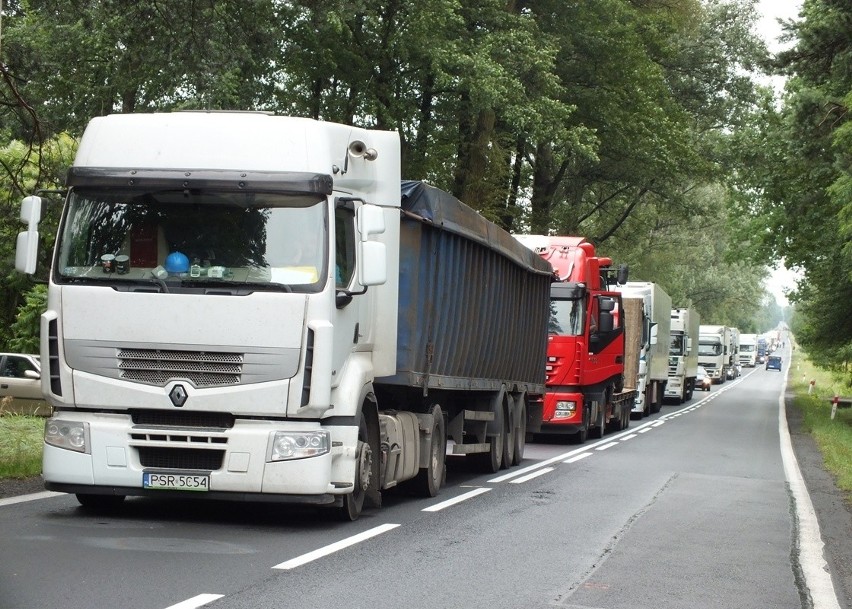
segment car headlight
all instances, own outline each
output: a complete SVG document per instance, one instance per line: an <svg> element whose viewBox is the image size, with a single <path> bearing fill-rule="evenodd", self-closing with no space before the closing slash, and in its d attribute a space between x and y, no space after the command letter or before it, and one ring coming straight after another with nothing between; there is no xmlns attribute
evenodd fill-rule
<svg viewBox="0 0 852 609"><path fill-rule="evenodd" d="M268 454L267 462L290 460L319 456L329 452L330 442L330 434L326 431L294 432L289 431L278 431L270 433L270 448Z"/></svg>
<svg viewBox="0 0 852 609"><path fill-rule="evenodd" d="M59 419L48 419L45 423L44 439L45 443L49 445L82 453L90 454L90 447L89 424L82 422L70 421Z"/></svg>

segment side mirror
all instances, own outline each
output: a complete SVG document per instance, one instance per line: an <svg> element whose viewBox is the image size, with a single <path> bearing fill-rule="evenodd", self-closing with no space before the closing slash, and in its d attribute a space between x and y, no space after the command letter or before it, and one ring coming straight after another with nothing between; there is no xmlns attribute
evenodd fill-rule
<svg viewBox="0 0 852 609"><path fill-rule="evenodd" d="M617 283L624 285L628 282L628 276L629 272L627 264L623 264L619 266L617 273L616 278Z"/></svg>
<svg viewBox="0 0 852 609"><path fill-rule="evenodd" d="M650 345L658 345L658 324L653 322L650 326Z"/></svg>
<svg viewBox="0 0 852 609"><path fill-rule="evenodd" d="M27 378L35 380L39 380L41 378L39 373L38 372L34 370L29 369L24 371L24 376Z"/></svg>
<svg viewBox="0 0 852 609"><path fill-rule="evenodd" d="M42 199L37 196L28 196L23 199L21 205L20 220L27 225L27 230L19 233L16 240L15 268L19 272L32 275L36 269L39 237L38 226L41 217Z"/></svg>
<svg viewBox="0 0 852 609"><path fill-rule="evenodd" d="M382 208L374 205L364 204L357 211L357 227L360 234L357 249L357 269L358 283L363 286L381 285L387 281L387 260L386 247L384 243L369 240L370 235L378 235L385 232L385 223L384 212Z"/></svg>

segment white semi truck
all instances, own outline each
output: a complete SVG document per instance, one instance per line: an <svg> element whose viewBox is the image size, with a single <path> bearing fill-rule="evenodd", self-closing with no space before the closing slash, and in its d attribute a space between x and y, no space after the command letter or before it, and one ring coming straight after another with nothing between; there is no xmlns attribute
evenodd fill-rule
<svg viewBox="0 0 852 609"><path fill-rule="evenodd" d="M739 363L743 366L754 368L757 364L757 348L758 334L741 334L739 342Z"/></svg>
<svg viewBox="0 0 852 609"><path fill-rule="evenodd" d="M639 353L637 395L631 412L640 417L659 412L662 405L668 380L668 357L671 321L671 298L660 285L652 282L630 281L623 285L617 285L615 289L621 292L624 299L641 299L643 312L642 334Z"/></svg>
<svg viewBox="0 0 852 609"><path fill-rule="evenodd" d="M732 333L730 327L719 325L701 325L699 331L699 340L698 363L705 368L713 383L718 384L724 383L730 376L731 359L733 351L732 344Z"/></svg>
<svg viewBox="0 0 852 609"><path fill-rule="evenodd" d="M399 134L261 113L191 113L111 115L90 121L66 180L67 191L50 272L47 310L41 319L42 390L55 412L46 424L43 469L46 489L74 493L84 507L114 507L131 495L298 502L336 507L343 519L357 519L365 503L379 506L382 491L407 481L422 495L434 496L444 482L446 453L476 460L487 472L517 464L523 457L526 434L540 425L541 413L530 397L543 394L551 270L546 262L452 196L419 182L401 182ZM35 271L42 199L26 197L20 217L28 226L18 237L16 267L27 274Z"/></svg>
<svg viewBox="0 0 852 609"><path fill-rule="evenodd" d="M690 307L671 309L671 337L669 351L669 375L665 397L682 403L692 398L695 387L698 363L700 317L698 312Z"/></svg>

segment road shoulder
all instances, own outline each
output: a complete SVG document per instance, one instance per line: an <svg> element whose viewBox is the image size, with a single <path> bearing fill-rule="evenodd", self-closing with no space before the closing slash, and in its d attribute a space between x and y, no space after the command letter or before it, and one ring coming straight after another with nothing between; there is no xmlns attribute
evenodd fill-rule
<svg viewBox="0 0 852 609"><path fill-rule="evenodd" d="M824 467L822 455L813 437L804 430L802 413L792 403L793 394L789 391L785 397L785 410L794 452L816 513L822 539L825 545L825 557L830 569L838 601L843 609L852 609L852 507L842 491L836 487L834 478Z"/></svg>

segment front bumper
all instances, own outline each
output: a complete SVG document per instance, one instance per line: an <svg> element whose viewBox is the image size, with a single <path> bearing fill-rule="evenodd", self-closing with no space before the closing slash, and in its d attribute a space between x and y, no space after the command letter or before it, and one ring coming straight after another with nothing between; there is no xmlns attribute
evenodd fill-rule
<svg viewBox="0 0 852 609"><path fill-rule="evenodd" d="M318 456L284 461L267 462L272 431L289 430L304 431L322 429L318 422L237 420L231 429L187 428L166 429L162 427L134 425L127 414L63 412L54 415L57 419L87 422L89 426L89 447L85 453L45 444L43 456L43 475L48 489L79 493L168 496L200 496L211 498L277 496L274 500L304 502L308 496L316 499L315 503L329 502L328 496L352 492L358 427L344 426L328 427L332 434L331 451ZM143 489L143 475L145 471L172 473L210 473L209 491L204 492ZM198 467L193 461L195 455L201 455L204 466Z"/></svg>

